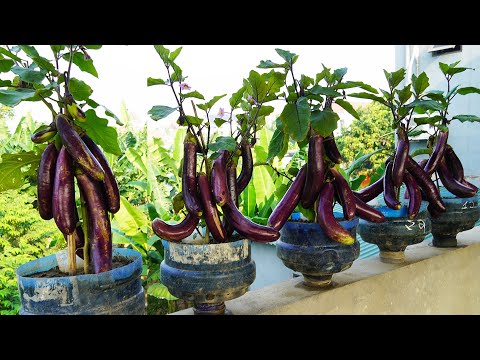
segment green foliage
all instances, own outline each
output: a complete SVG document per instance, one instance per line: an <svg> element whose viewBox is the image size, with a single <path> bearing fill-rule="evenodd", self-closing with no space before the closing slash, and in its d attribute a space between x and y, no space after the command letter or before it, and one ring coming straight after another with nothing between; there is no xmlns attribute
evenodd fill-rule
<svg viewBox="0 0 480 360"><path fill-rule="evenodd" d="M0 193L0 315L17 314L20 306L15 271L17 267L29 261L54 253L66 244L61 232L57 229L53 220L45 221L41 219L37 211L33 206L36 197L17 190L9 190Z"/></svg>
<svg viewBox="0 0 480 360"><path fill-rule="evenodd" d="M372 102L357 109L360 120L354 119L350 126L341 130L342 136L336 137L336 143L347 164L347 166L353 162L358 153L368 154L380 148L384 149L385 153L379 153L374 155L364 162L362 166L353 171L352 176L361 172L368 176L379 166L383 163L386 157L386 153L391 153L394 148L394 135L391 129L392 115L388 108L376 102Z"/></svg>

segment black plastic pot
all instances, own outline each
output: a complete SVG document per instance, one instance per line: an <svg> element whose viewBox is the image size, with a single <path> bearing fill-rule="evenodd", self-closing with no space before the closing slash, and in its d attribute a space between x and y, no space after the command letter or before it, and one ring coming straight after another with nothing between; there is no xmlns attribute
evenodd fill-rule
<svg viewBox="0 0 480 360"><path fill-rule="evenodd" d="M385 223L373 223L360 218L358 229L358 233L365 242L376 244L380 250L380 261L387 263L402 263L405 258L404 252L407 246L422 242L431 231L431 223L428 212L426 208L427 203L423 201L417 217L412 220L408 219L407 206L405 205L399 210L393 210L385 206L373 206L378 210L382 212L387 219Z"/></svg>
<svg viewBox="0 0 480 360"><path fill-rule="evenodd" d="M20 315L143 315L145 311L145 296L140 277L142 270L142 255L135 250L118 248L113 250L113 257L125 258L131 261L129 264L103 273L61 277L43 278L27 277L27 276L52 269L58 266L56 256L52 255L31 261L17 268L16 272L21 304Z"/></svg>
<svg viewBox="0 0 480 360"><path fill-rule="evenodd" d="M459 198L448 191L444 188L440 186L440 192L447 211L437 218L431 218L433 239L432 244L436 247L457 247L457 233L468 230L473 228L480 217L480 209L478 206L478 194L472 197L466 198Z"/></svg>
<svg viewBox="0 0 480 360"><path fill-rule="evenodd" d="M280 231L281 236L276 243L277 249L277 255L283 262L285 266L293 270L301 273L304 277L304 284L310 287L319 288L331 285L333 274L343 271L349 268L355 260L359 257L360 247L359 242L356 240L353 245L345 245L334 241L327 237L318 223L287 221ZM356 218L350 221L340 221L340 224L346 229L355 237L358 223L358 219Z"/></svg>
<svg viewBox="0 0 480 360"><path fill-rule="evenodd" d="M225 301L239 297L244 294L255 279L256 273L255 263L251 258L251 249L250 240L244 239L235 241L219 244L206 244L200 245L184 243L178 243L162 240L164 248L164 260L161 264L161 281L169 290L172 295L185 300L194 302L194 314L225 314Z"/></svg>

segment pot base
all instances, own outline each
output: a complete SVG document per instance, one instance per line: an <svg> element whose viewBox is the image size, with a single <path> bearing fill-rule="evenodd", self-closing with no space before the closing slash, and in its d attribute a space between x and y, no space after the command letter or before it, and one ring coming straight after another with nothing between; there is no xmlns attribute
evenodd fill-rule
<svg viewBox="0 0 480 360"><path fill-rule="evenodd" d="M222 303L212 304L196 304L193 309L194 313L194 315L227 315L231 314L231 312L227 310L224 302L220 302Z"/></svg>
<svg viewBox="0 0 480 360"><path fill-rule="evenodd" d="M447 248L456 248L458 243L457 242L456 236L450 237L442 237L433 235L432 244L434 247Z"/></svg>
<svg viewBox="0 0 480 360"><path fill-rule="evenodd" d="M303 284L308 287L313 288L324 288L328 287L332 285L332 275L314 276L304 274L304 279Z"/></svg>
<svg viewBox="0 0 480 360"><path fill-rule="evenodd" d="M405 255L404 251L380 251L379 255L380 259L380 261L384 263L395 264L399 264L404 262L405 260Z"/></svg>

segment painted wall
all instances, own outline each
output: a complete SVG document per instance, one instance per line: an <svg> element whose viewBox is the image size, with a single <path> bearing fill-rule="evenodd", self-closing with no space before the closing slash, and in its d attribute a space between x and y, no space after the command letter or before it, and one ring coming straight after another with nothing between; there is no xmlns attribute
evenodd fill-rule
<svg viewBox="0 0 480 360"><path fill-rule="evenodd" d="M438 66L439 61L449 64L460 60L460 66L474 68L476 71L468 70L453 77L453 86L459 84L463 87L468 86L480 87L480 45L462 45L462 51L433 56L428 50L431 45L396 45L396 54L395 68L407 67L407 78L410 78L412 73L418 74L425 70L430 80L430 89L446 90L446 81ZM463 163L466 176L475 182L480 179L480 168L479 164L480 156L480 123L461 122L454 120L450 126L449 144L453 147ZM465 114L472 114L480 116L480 94L469 94L462 96L458 95L454 98L449 111L450 115Z"/></svg>

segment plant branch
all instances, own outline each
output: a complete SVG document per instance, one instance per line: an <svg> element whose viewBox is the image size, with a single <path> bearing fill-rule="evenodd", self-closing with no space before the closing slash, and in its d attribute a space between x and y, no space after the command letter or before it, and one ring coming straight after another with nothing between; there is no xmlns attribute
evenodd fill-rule
<svg viewBox="0 0 480 360"><path fill-rule="evenodd" d="M271 164L267 162L258 162L252 165L255 167L258 166L267 166L273 169L279 176L283 176L287 178L288 180L293 181L293 179L285 173L278 170Z"/></svg>

